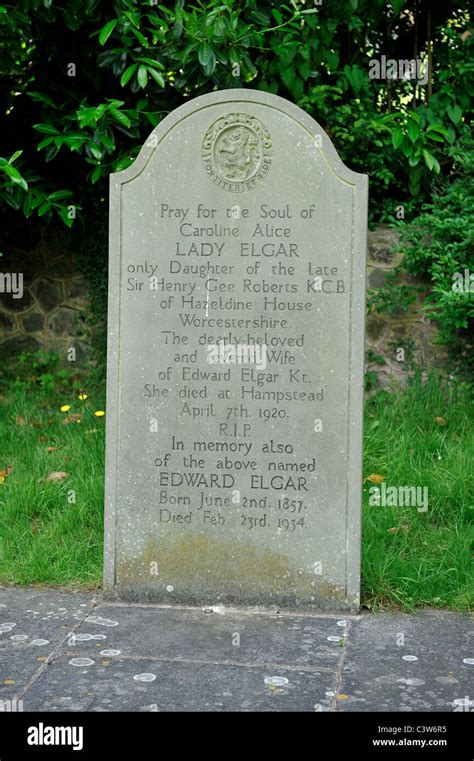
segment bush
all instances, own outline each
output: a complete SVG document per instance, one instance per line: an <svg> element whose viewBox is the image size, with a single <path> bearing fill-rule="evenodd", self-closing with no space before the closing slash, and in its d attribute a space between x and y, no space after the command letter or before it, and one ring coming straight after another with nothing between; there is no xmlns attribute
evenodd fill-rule
<svg viewBox="0 0 474 761"><path fill-rule="evenodd" d="M432 202L424 205L422 214L410 224L404 226L402 238L406 269L411 273L427 277L433 287L426 300L426 309L430 317L436 320L439 326L441 341L449 345L452 357L456 359L461 369L465 369L472 375L474 371L474 225L474 141L466 139L452 151L454 167L450 177L440 183L434 194Z"/></svg>
<svg viewBox="0 0 474 761"><path fill-rule="evenodd" d="M337 149L352 168L370 173L374 214L386 207L385 214L393 214L394 202L402 201L409 212L424 199L432 176L444 169L445 148L454 143L472 114L473 94L470 52L473 42L468 11L452 0L434 6L409 0L382 2L335 0L315 6L306 0L209 0L197 3L184 2L154 3L149 0L123 0L119 3L78 0L64 4L43 0L22 0L0 7L3 40L0 46L0 129L3 149L0 161L0 209L14 209L28 217L60 218L70 228L81 215L85 218L106 198L108 175L130 165L150 131L170 111L195 96L218 89L244 87L273 92L306 107L323 126L330 126ZM418 86L413 79L371 77L371 63L384 55L392 60L430 58L427 86Z"/></svg>
<svg viewBox="0 0 474 761"><path fill-rule="evenodd" d="M390 311L395 307L407 308L419 286L395 284L398 274L405 270L409 273L426 279L430 289L423 305L427 315L438 323L439 329L439 341L448 345L453 363L462 372L472 377L474 373L473 342L474 326L474 225L474 141L466 134L463 140L449 152L454 166L449 176L439 181L433 192L432 201L423 205L420 215L410 222L400 225L401 238L404 260L394 272L388 285L379 291L372 302L377 311Z"/></svg>

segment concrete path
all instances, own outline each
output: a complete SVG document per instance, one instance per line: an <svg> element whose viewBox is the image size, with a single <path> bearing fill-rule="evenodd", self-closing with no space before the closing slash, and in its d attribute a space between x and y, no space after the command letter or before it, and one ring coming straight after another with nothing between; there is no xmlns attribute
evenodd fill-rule
<svg viewBox="0 0 474 761"><path fill-rule="evenodd" d="M310 712L417 711L445 712L474 710L474 650L472 617L463 614L429 611L413 615L365 613L359 616L303 615L243 611L216 606L206 609L161 607L103 603L92 595L48 589L0 588L0 707L36 711L298 711Z"/></svg>

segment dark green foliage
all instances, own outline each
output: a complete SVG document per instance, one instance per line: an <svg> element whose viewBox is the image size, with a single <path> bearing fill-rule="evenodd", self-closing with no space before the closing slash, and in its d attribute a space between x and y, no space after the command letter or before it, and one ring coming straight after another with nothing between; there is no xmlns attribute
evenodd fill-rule
<svg viewBox="0 0 474 761"><path fill-rule="evenodd" d="M393 217L396 205L403 204L407 218L428 193L431 176L450 169L450 159L445 148L455 143L464 123L472 116L472 41L467 10L455 0L435 5L425 0L332 0L319 5L301 0L285 3L269 0L203 0L154 3L149 0L128 0L106 3L95 0L71 0L65 4L46 0L22 0L0 6L0 131L2 139L0 166L0 205L45 218L58 214L67 226L101 205L100 199L107 196L107 175L129 165L152 128L169 112L190 98L215 89L234 87L260 88L283 96L304 106L329 132L347 165L370 174L372 219ZM371 78L373 60L383 56L396 59L431 58L431 75L425 87L412 80Z"/></svg>
<svg viewBox="0 0 474 761"><path fill-rule="evenodd" d="M102 207L92 211L82 221L76 260L88 283L90 300L89 321L91 325L91 338L95 356L101 361L105 360L107 340L108 269L108 215L104 203Z"/></svg>
<svg viewBox="0 0 474 761"><path fill-rule="evenodd" d="M426 301L427 312L437 321L440 331L440 340L447 343L461 368L474 376L474 142L472 139L460 143L452 153L454 165L452 174L435 189L432 202L425 205L422 214L402 230L405 243L405 265L409 272L426 276L432 285L432 290Z"/></svg>
<svg viewBox="0 0 474 761"><path fill-rule="evenodd" d="M2 139L0 166L0 207L8 230L11 211L52 221L59 217L71 230L72 248L92 287L95 335L102 356L105 345L106 270L108 175L130 165L150 131L170 111L195 96L217 89L239 87L262 89L294 101L309 112L329 134L346 165L370 175L370 222L392 221L413 219L431 195L433 181L457 173L459 142L473 116L473 36L467 5L453 0L438 5L425 0L333 0L319 4L302 0L284 3L274 0L119 1L77 0L60 3L49 0L20 0L0 6L0 132ZM468 222L465 184L459 183L450 191L448 211L436 196L416 224L422 229L432 227L427 214L435 214L436 240L423 250L413 226L413 248L406 258L412 272L424 272L434 283L434 302L443 336L451 340L471 329L472 302L446 291L446 278L452 276L454 266L470 267L466 238L459 239ZM382 59L422 59L430 65L426 84L403 78L374 78L374 63ZM394 304L411 300L410 288L398 289Z"/></svg>
<svg viewBox="0 0 474 761"><path fill-rule="evenodd" d="M474 141L466 135L450 152L453 168L449 177L443 178L433 189L432 201L423 206L421 214L411 222L401 226L400 230L405 258L397 271L404 269L410 273L425 278L430 287L430 291L425 301L425 310L428 316L438 322L440 341L448 345L454 364L463 372L474 378ZM407 307L417 286L400 286L393 282L374 296L374 305L380 311L390 311L395 307Z"/></svg>
<svg viewBox="0 0 474 761"><path fill-rule="evenodd" d="M58 353L41 351L20 354L14 362L0 365L0 389L2 393L7 393L19 396L34 393L42 406L49 407L51 395L68 395L74 392L80 393L83 389L94 390L97 396L104 396L104 378L103 365L95 361L84 363L79 370L71 363L66 362Z"/></svg>

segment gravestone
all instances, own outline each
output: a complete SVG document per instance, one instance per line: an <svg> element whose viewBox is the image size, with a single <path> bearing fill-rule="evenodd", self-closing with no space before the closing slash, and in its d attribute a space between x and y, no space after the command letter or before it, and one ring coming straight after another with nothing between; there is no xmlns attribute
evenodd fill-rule
<svg viewBox="0 0 474 761"><path fill-rule="evenodd" d="M357 609L359 604L361 480L367 185L367 178L346 168L326 134L312 118L285 99L257 91L234 89L198 97L168 115L146 141L132 167L111 176L105 557L105 592L109 597L129 601L202 604L221 603L322 609Z"/></svg>

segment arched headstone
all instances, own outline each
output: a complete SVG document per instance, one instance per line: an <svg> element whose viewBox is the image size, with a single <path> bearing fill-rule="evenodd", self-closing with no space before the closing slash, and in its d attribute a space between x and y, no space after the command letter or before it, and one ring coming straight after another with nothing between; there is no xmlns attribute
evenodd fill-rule
<svg viewBox="0 0 474 761"><path fill-rule="evenodd" d="M111 176L105 572L105 590L110 597L132 601L205 604L219 603L325 609L357 609L359 604L363 354L367 204L367 178L346 168L321 126L299 108L284 99L258 91L235 89L198 97L169 114L149 136L133 166Z"/></svg>

